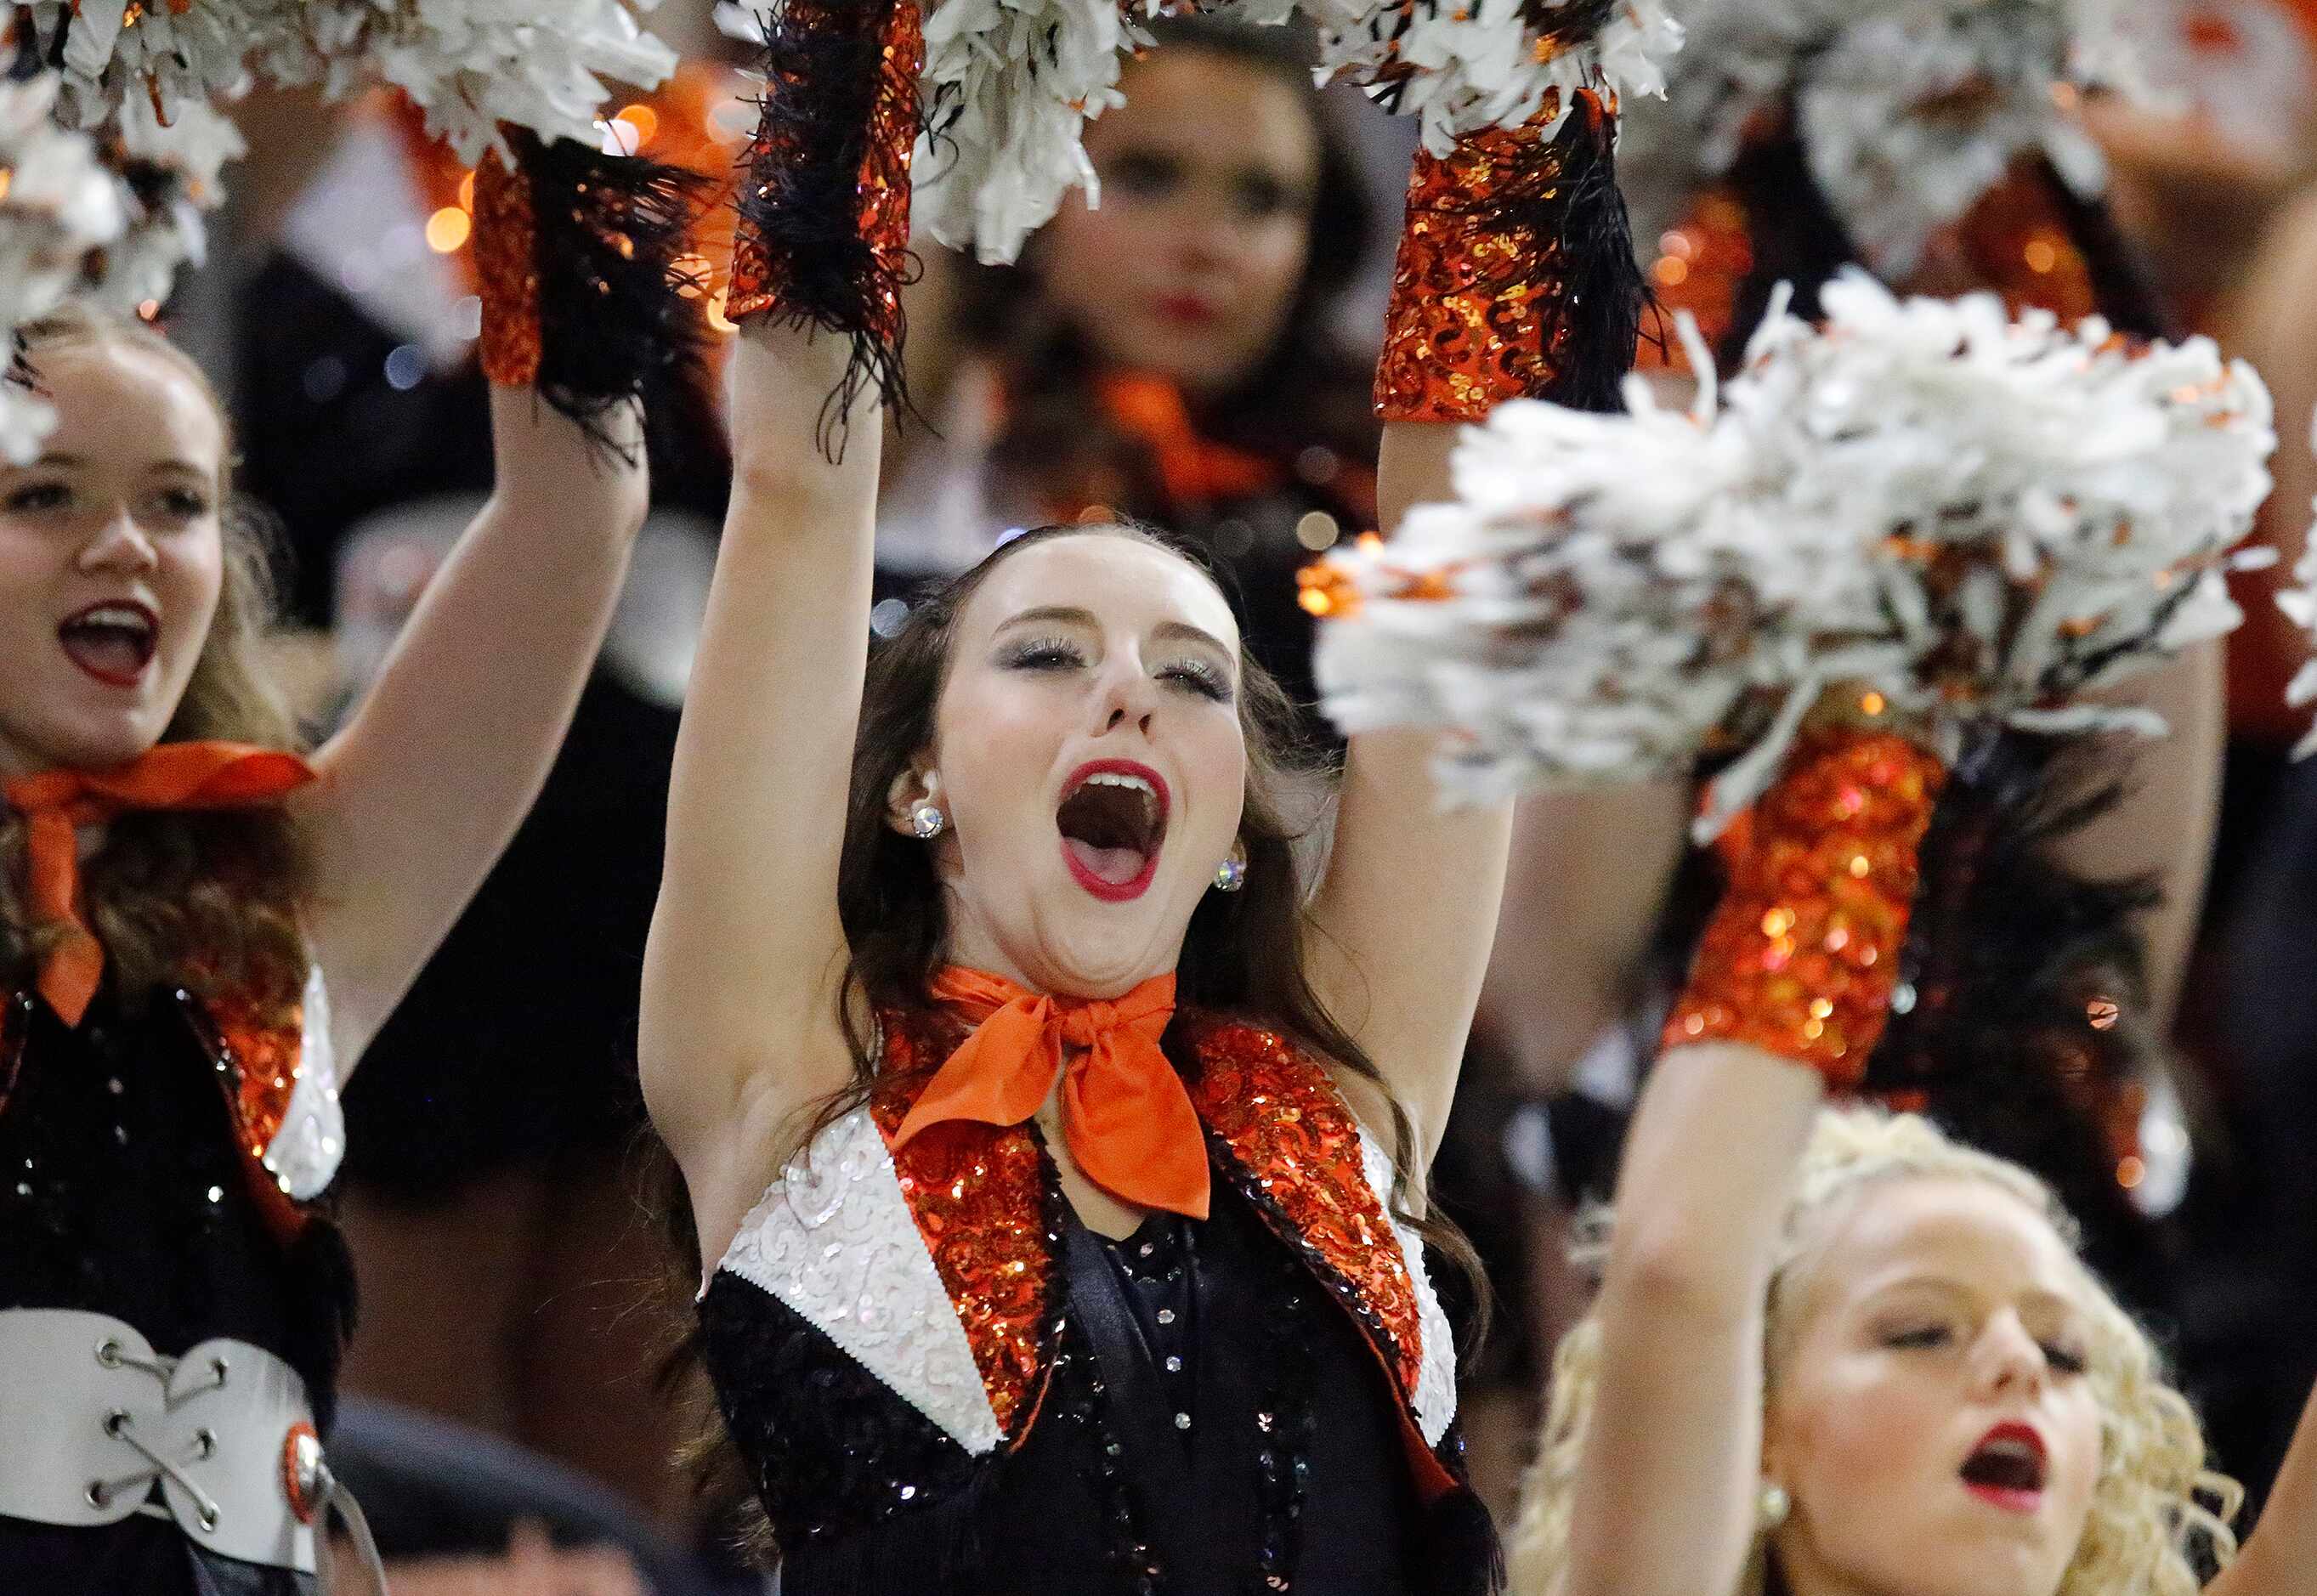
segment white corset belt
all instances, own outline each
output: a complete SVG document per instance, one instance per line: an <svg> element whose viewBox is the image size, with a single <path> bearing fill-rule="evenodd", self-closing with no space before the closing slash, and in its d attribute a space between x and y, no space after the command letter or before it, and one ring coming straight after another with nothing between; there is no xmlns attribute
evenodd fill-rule
<svg viewBox="0 0 2317 1596"><path fill-rule="evenodd" d="M368 1561L375 1558L357 1508L337 1489L324 1462L303 1381L283 1360L253 1344L228 1339L207 1340L178 1356L159 1356L135 1328L111 1316L76 1310L15 1308L0 1313L0 1515L66 1527L97 1528L141 1513L172 1520L192 1544L232 1558L310 1573L317 1571L317 1523L335 1506Z"/></svg>

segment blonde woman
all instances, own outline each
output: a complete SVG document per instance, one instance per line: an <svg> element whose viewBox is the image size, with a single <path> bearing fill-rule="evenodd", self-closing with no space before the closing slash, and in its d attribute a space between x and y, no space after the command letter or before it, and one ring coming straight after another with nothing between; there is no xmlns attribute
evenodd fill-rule
<svg viewBox="0 0 2317 1596"><path fill-rule="evenodd" d="M2143 1331L2077 1257L2073 1224L2041 1181L2018 1166L1960 1146L1915 1115L1827 1108L1827 1088L1857 1083L1845 1059L1872 1051L1890 987L1856 981L1780 985L1762 951L1785 934L1806 946L1838 924L1887 955L1916 872L1913 849L1940 782L1936 763L1898 737L1806 740L1795 771L1761 800L1732 859L1734 882L1668 1032L1703 1039L1668 1051L1644 1091L1624 1157L1597 1306L1563 1342L1554 1369L1546 1434L1510 1544L1513 1590L1542 1596L2190 1596L2201 1565L2226 1565L2212 1590L2239 1596L2303 1591L2317 1574L2317 1436L2303 1434L2257 1536L2241 1554L2226 1524L2242 1493L2207 1468L2198 1423ZM1847 878L1862 887L1830 914Z"/></svg>

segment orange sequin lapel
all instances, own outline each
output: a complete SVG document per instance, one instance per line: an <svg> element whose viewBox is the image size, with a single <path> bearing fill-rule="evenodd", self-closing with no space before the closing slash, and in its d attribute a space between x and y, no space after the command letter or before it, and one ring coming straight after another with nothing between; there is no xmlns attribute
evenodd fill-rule
<svg viewBox="0 0 2317 1596"><path fill-rule="evenodd" d="M963 1329L996 1418L1010 1446L1025 1435L1050 1369L1064 1281L1060 1268L1059 1192L1042 1146L1027 1128L951 1121L933 1128L894 1152L895 1175ZM889 1146L918 1095L971 1028L950 1014L882 1015L883 1065L869 1109Z"/></svg>
<svg viewBox="0 0 2317 1596"><path fill-rule="evenodd" d="M1423 1433L1415 1408L1425 1364L1425 1323L1418 1285L1375 1185L1359 1128L1323 1065L1278 1034L1250 1024L1220 1021L1198 1031L1199 1074L1185 1083L1205 1128L1212 1163L1358 1324L1393 1386L1417 1483L1427 1501L1456 1484ZM1051 1161L1030 1128L949 1121L914 1137L893 1155L899 1182L963 1328L1007 1445L1018 1445L1037 1415L1061 1321L1068 1282L1060 1262L1063 1202ZM931 1076L971 1029L953 1015L883 1013L883 1069L869 1107L888 1145Z"/></svg>

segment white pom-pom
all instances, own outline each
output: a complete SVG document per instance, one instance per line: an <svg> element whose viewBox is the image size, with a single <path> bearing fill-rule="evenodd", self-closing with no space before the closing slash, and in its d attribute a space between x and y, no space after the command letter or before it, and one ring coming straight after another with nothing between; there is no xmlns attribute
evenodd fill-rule
<svg viewBox="0 0 2317 1596"><path fill-rule="evenodd" d="M1867 262L1886 277L1900 277L1916 266L1932 233L1965 213L2022 154L2040 150L2077 193L2096 195L2106 181L2100 153L2062 108L2077 86L2136 87L2119 21L2120 0L1704 0L1684 13L1689 45L1673 64L1663 105L1634 107L1627 120L1633 156L1624 166L1641 236L1653 239L1676 222L1697 186L1728 173L1750 123L1791 112L1814 180Z"/></svg>
<svg viewBox="0 0 2317 1596"><path fill-rule="evenodd" d="M123 183L123 202L129 223L119 243L103 254L102 272L93 274L87 288L96 301L119 313L130 313L148 302L166 302L181 263L201 264L205 251L203 213L217 208L224 197L219 175L225 165L246 153L246 145L234 124L207 104L189 103L179 107L174 120L163 125L149 103L132 100L124 106L118 130L121 151L130 165L140 168L136 183Z"/></svg>
<svg viewBox="0 0 2317 1596"><path fill-rule="evenodd" d="M88 135L59 128L53 116L61 85L53 73L25 81L0 83L0 172L6 179L0 190L0 337L52 310L86 279L93 252L116 244L127 224L122 188ZM55 420L50 406L13 379L0 378L0 457L20 464L33 458Z"/></svg>
<svg viewBox="0 0 2317 1596"><path fill-rule="evenodd" d="M1454 460L1454 503L1424 508L1400 537L1336 558L1316 665L1328 713L1349 733L1401 722L1454 727L1441 777L1452 797L1492 797L1524 787L1633 780L1687 764L1709 739L1755 749L1723 778L1714 813L1726 816L1774 774L1786 738L1825 686L1865 682L1891 708L1948 736L1970 721L2147 729L2081 697L2237 624L2220 577L2269 486L2265 462L2275 443L2266 388L2204 339L2128 352L2095 321L2070 332L2042 313L2011 323L1994 297L1901 302L1856 271L1827 288L1822 332L1775 308L1750 345L1743 374L1682 415L1659 410L1633 384L1633 414L1598 416L1535 403L1507 404L1466 434Z"/></svg>
<svg viewBox="0 0 2317 1596"><path fill-rule="evenodd" d="M649 89L674 73L677 58L666 45L643 32L622 0L285 0L291 14L261 40L260 68L278 83L318 85L327 97L342 97L383 82L399 89L425 111L428 128L470 165L499 143L497 123L527 128L545 139L569 138L596 144L610 79Z"/></svg>
<svg viewBox="0 0 2317 1596"><path fill-rule="evenodd" d="M942 0L927 18L924 95L929 128L916 159L918 216L935 237L955 248L972 245L985 261L1009 261L1073 189L1098 199L1096 180L1081 142L1085 122L1123 101L1117 86L1125 52L1149 41L1137 19L1174 11L1176 0ZM1553 13L1589 0L1543 7L1543 26L1532 20L1532 0L1210 0L1196 8L1253 25L1281 24L1302 14L1320 35L1317 80L1372 89L1395 110L1419 118L1427 147L1445 156L1457 138L1491 126L1519 127L1551 103L1565 117L1579 88L1627 96L1661 93L1668 62L1681 47L1683 31L1660 0L1615 0L1585 37L1552 38Z"/></svg>
<svg viewBox="0 0 2317 1596"><path fill-rule="evenodd" d="M181 109L238 91L246 80L245 61L259 42L281 26L291 0L209 0L183 8L121 0L31 0L30 10L34 34L46 42L63 31L61 116L70 125L91 128L114 121L127 105L141 101L173 122Z"/></svg>
<svg viewBox="0 0 2317 1596"><path fill-rule="evenodd" d="M1577 0L1536 8L1527 0L1240 0L1233 13L1258 22L1283 22L1300 10L1320 32L1320 80L1382 89L1392 109L1421 118L1423 142L1436 155L1445 156L1459 137L1493 126L1520 127L1552 101L1565 116L1578 89L1589 88L1624 98L1662 94L1669 62L1683 47L1684 31L1659 0L1617 0L1582 37L1561 35L1554 13L1592 8Z"/></svg>
<svg viewBox="0 0 2317 1596"><path fill-rule="evenodd" d="M1076 188L1098 198L1096 176L1082 143L1084 122L1123 100L1116 87L1123 52L1137 40L1118 0L944 0L926 19L923 95L927 126L914 159L917 214L936 238L954 248L974 247L985 262L1011 261L1030 233L1050 218L1066 194Z"/></svg>

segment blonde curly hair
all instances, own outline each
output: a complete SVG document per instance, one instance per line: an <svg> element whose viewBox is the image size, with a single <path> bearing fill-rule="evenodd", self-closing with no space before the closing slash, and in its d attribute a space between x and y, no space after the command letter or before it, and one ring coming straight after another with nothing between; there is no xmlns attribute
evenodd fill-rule
<svg viewBox="0 0 2317 1596"><path fill-rule="evenodd" d="M2102 1460L2084 1534L2056 1596L2195 1596L2200 1586L2187 1550L2198 1538L2223 1563L2237 1545L2228 1524L2243 1500L2238 1484L2206 1469L2202 1431L2186 1398L2167 1382L2160 1358L2146 1334L2089 1271L2082 1270L2083 1303L2091 1341L2087 1373L2102 1414ZM2007 1191L2045 1217L2072 1250L2078 1240L2075 1225L2044 1182L2021 1167L1957 1143L1919 1116L1854 1107L1821 1113L1803 1158L1782 1229L1767 1299L1765 1388L1794 1341L1789 1280L1813 1255L1829 1208L1876 1182L1924 1178L1978 1180ZM1509 1539L1510 1589L1525 1596L1544 1596L1560 1589L1566 1562L1576 1476L1605 1353L1597 1316L1588 1315L1561 1342L1555 1360L1540 1453L1524 1482L1521 1510ZM1759 1596L1772 1587L1767 1540L1758 1542L1735 1596ZM1596 1261L1605 1254L1611 1217L1606 1209L1588 1215L1580 1226L1579 1255Z"/></svg>

